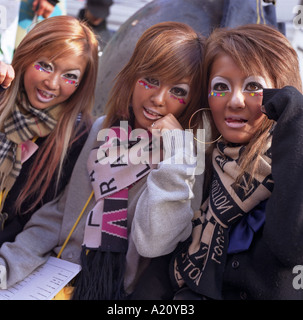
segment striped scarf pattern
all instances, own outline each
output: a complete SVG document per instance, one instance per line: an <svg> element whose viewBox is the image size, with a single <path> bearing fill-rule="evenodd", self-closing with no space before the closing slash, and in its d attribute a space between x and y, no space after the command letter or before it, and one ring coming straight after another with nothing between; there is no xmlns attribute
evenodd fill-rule
<svg viewBox="0 0 303 320"><path fill-rule="evenodd" d="M35 137L42 137L47 136L55 127L62 107L58 106L51 107L43 110L37 109L31 106L25 94L26 93L21 93L18 98L16 103L9 117L5 119L0 135L0 192L7 194L14 184L22 169L21 156L21 144ZM0 210L2 209L4 200L2 201Z"/></svg>
<svg viewBox="0 0 303 320"><path fill-rule="evenodd" d="M239 165L239 160L240 156L244 150L246 146L232 146L226 145L223 141L219 141L213 152L212 161L214 171L212 181L209 197L203 204L200 210L196 212L193 221L193 227L191 243L184 246L176 255L173 259L171 267L173 283L176 289L180 288L186 284L189 288L195 292L213 299L221 299L223 275L227 253L228 243L228 231L231 225L238 221L261 202L270 197L273 187L273 182L271 172L271 157L270 153L271 137L268 142L267 151L259 158L259 168L258 172L249 185L250 175L246 171L239 181L237 178L242 171Z"/></svg>

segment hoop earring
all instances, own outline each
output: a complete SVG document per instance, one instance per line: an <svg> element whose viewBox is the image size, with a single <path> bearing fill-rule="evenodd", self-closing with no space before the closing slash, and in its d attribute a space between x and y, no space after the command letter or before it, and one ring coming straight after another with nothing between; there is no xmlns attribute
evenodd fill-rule
<svg viewBox="0 0 303 320"><path fill-rule="evenodd" d="M208 108L202 108L200 109L199 109L192 114L189 120L189 129L191 129L191 126L190 126L192 118L196 115L195 114L201 111L205 111L205 110L209 111L212 109ZM220 138L221 140L222 135L221 134L218 138L212 141L208 142L202 141L198 139L195 136L194 138L197 142L205 144L211 144L217 142Z"/></svg>

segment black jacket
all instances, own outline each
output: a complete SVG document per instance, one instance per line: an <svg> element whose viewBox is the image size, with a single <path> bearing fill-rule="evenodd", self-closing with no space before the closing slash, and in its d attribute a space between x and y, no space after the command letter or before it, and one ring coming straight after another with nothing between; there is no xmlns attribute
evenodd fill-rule
<svg viewBox="0 0 303 320"><path fill-rule="evenodd" d="M273 134L272 149L272 173L274 181L274 190L266 205L266 220L263 228L258 231L254 238L249 250L238 254L228 255L224 276L223 291L223 299L303 299L303 289L294 289L293 282L297 274L292 271L296 265L303 265L303 98L302 94L292 87L286 87L282 89L264 89L263 103L268 117L276 121Z"/></svg>

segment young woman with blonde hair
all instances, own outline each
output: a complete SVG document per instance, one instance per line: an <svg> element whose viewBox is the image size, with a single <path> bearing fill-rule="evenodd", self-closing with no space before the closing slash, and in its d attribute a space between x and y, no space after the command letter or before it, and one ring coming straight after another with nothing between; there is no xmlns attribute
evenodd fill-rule
<svg viewBox="0 0 303 320"><path fill-rule="evenodd" d="M204 195L201 208L194 214L192 235L174 257L171 271L176 292L175 299L303 299L302 290L298 290L300 279L294 272L298 272L295 266L303 264L303 204L301 194L302 190L303 132L303 106L302 85L299 73L298 57L288 40L278 31L266 25L248 25L230 29L215 29L207 40L205 50L203 90L209 95L202 112L209 113L209 118L214 127L212 140L217 140L210 149L206 166L206 177L203 191Z"/></svg>
<svg viewBox="0 0 303 320"><path fill-rule="evenodd" d="M15 237L34 212L45 203L55 198L63 189L69 180L75 162L88 135L92 120L91 115L96 77L98 66L98 58L97 53L98 43L92 31L83 23L72 17L66 16L60 16L47 19L37 24L26 36L15 51L12 66L15 72L15 78L11 85L2 94L0 104L1 159L0 166L1 219L0 242L13 241Z"/></svg>

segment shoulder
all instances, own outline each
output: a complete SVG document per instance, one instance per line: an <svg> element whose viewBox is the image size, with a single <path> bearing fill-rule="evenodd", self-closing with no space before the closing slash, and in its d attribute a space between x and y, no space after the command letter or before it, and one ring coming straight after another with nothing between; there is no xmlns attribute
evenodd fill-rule
<svg viewBox="0 0 303 320"><path fill-rule="evenodd" d="M91 149L95 147L97 141L97 137L99 132L102 128L103 122L105 118L105 116L104 116L97 118L94 122L86 138L84 146L81 153L84 158L86 158L88 153Z"/></svg>
<svg viewBox="0 0 303 320"><path fill-rule="evenodd" d="M100 116L102 117L97 118L94 122L91 129L90 134L90 135L93 134L97 133L102 129L104 120L105 120L105 116Z"/></svg>
<svg viewBox="0 0 303 320"><path fill-rule="evenodd" d="M81 144L83 145L86 141L93 138L95 141L95 138L98 133L102 128L103 122L106 116L102 116L96 119L91 126L87 127L82 121L81 123L81 114L79 114L76 122L76 126L81 126L78 130L78 137L75 141L76 145Z"/></svg>

